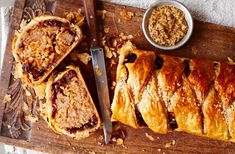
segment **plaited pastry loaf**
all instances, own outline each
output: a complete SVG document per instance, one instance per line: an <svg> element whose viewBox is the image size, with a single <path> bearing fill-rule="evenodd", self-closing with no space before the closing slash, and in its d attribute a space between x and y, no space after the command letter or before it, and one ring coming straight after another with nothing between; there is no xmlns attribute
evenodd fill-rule
<svg viewBox="0 0 235 154"><path fill-rule="evenodd" d="M227 141L235 141L235 112L234 108L235 94L235 65L228 62L216 62L205 60L201 60L181 58L158 54L152 51L145 51L137 49L129 42L121 48L118 67L117 71L115 92L112 104L112 119L116 120L133 127L138 128L146 125L155 132L164 134L172 130L177 130L189 133Z"/></svg>

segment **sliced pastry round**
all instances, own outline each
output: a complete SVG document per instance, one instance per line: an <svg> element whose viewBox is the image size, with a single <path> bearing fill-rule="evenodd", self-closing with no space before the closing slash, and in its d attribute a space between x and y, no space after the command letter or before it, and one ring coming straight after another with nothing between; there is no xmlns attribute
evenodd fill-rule
<svg viewBox="0 0 235 154"><path fill-rule="evenodd" d="M82 34L81 29L77 26L71 23L66 19L54 16L44 15L46 16L40 16L33 19L27 24L15 38L13 41L12 47L13 55L16 61L17 62L21 63L22 67L22 78L27 84L32 85L37 85L43 82L54 69L72 50L82 39Z"/></svg>
<svg viewBox="0 0 235 154"><path fill-rule="evenodd" d="M79 68L74 66L67 66L65 71L60 72L52 74L49 79L47 83L46 94L45 117L44 117L47 121L50 127L56 132L60 134L64 134L72 137L78 139L84 138L89 136L89 135L100 127L100 119L96 108L84 81Z"/></svg>

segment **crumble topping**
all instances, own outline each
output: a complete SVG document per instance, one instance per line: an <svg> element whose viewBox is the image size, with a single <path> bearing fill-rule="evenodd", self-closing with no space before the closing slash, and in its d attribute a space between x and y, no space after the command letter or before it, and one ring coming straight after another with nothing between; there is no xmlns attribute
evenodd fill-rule
<svg viewBox="0 0 235 154"><path fill-rule="evenodd" d="M188 26L186 20L185 21L185 16L183 12L177 8L172 6L167 6L163 5L158 7L153 10L151 15L149 19L149 23L148 27L149 33L153 40L157 43L164 46L170 46L174 45L184 38L188 30Z"/></svg>

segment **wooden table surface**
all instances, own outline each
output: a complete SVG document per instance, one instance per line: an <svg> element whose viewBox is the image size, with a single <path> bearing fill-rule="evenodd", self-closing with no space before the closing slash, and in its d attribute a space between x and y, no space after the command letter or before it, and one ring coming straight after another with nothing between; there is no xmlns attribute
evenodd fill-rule
<svg viewBox="0 0 235 154"><path fill-rule="evenodd" d="M147 128L139 129L135 129L116 123L125 133L124 144L119 146L114 143L107 145L102 145L102 130L99 130L91 136L85 139L78 141L66 136L56 134L50 129L44 121L40 119L34 123L25 120L24 117L27 113L23 109L22 102L26 99L33 115L37 115L37 104L38 102L36 98L30 101L25 98L25 93L21 87L21 82L18 80L13 80L11 74L14 64L11 52L11 44L14 33L19 27L22 18L29 19L42 13L51 13L55 15L64 17L64 11L76 11L80 8L83 10L82 2L78 0L16 0L14 10L11 19L10 33L6 51L2 73L2 77L0 81L0 121L1 131L0 142L51 153L87 153L91 152L102 153L235 153L235 144L209 139L204 137L200 137L180 132L172 132L166 135L162 135L154 133ZM164 51L158 50L151 46L144 37L141 28L142 17L144 12L143 9L122 6L105 2L98 2L97 10L106 10L105 18L99 17L100 32L108 28L109 32L104 35L110 39L117 37L121 32L127 35L131 34L135 37L131 40L138 47L142 49L154 50L161 53L184 57L217 60L224 60L228 57L235 59L235 29L223 26L203 22L195 21L194 31L192 36L188 43L181 48L173 51ZM94 79L91 64L85 65L80 62L74 63L80 66L84 77L93 98L97 103L97 99L94 84ZM115 80L116 70L116 64L111 66L111 60L117 62L118 58L116 58L107 59L107 67L110 87ZM133 18L129 21L124 19L119 14L123 9L134 13ZM14 95L13 100L8 104L1 103L4 97L7 92ZM78 47L75 52L88 52L86 48ZM173 141L174 139L176 144L166 148L165 144ZM156 140L152 141L146 137L146 132ZM110 88L110 96L113 97L113 92ZM84 26L84 33L86 36L86 27Z"/></svg>

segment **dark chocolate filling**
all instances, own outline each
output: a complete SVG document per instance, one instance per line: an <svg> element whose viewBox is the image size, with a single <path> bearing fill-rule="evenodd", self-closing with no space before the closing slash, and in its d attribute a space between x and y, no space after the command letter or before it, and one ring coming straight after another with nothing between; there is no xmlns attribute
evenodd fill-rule
<svg viewBox="0 0 235 154"><path fill-rule="evenodd" d="M94 115L87 123L82 125L81 127L77 127L67 128L65 129L71 134L76 133L76 132L85 130L86 129L94 127L96 124L97 126L98 121L97 117Z"/></svg>
<svg viewBox="0 0 235 154"><path fill-rule="evenodd" d="M163 64L164 61L162 57L158 56L157 56L155 60L155 68L158 70L162 68Z"/></svg>
<svg viewBox="0 0 235 154"><path fill-rule="evenodd" d="M63 77L52 84L52 90L51 88L52 95L51 97L53 110L52 114L52 118L55 118L56 112L57 114L57 109L56 102L57 94L58 92L63 93L63 91L60 87L64 85L69 83L73 77L77 76L77 73L73 70L68 71L67 73L65 73Z"/></svg>
<svg viewBox="0 0 235 154"><path fill-rule="evenodd" d="M137 120L137 124L139 124L141 126L147 126L147 125L144 120L141 114L138 110L139 109L135 109L136 118Z"/></svg>
<svg viewBox="0 0 235 154"><path fill-rule="evenodd" d="M174 130L174 129L178 128L177 122L176 121L175 116L173 112L168 112L168 116L170 128Z"/></svg>
<svg viewBox="0 0 235 154"><path fill-rule="evenodd" d="M133 53L132 53L130 54L129 54L125 57L124 64L127 63L134 63L137 57L137 55Z"/></svg>
<svg viewBox="0 0 235 154"><path fill-rule="evenodd" d="M188 60L184 60L183 65L184 63L185 68L184 69L184 74L188 77L189 76L191 72L189 64L189 61Z"/></svg>

